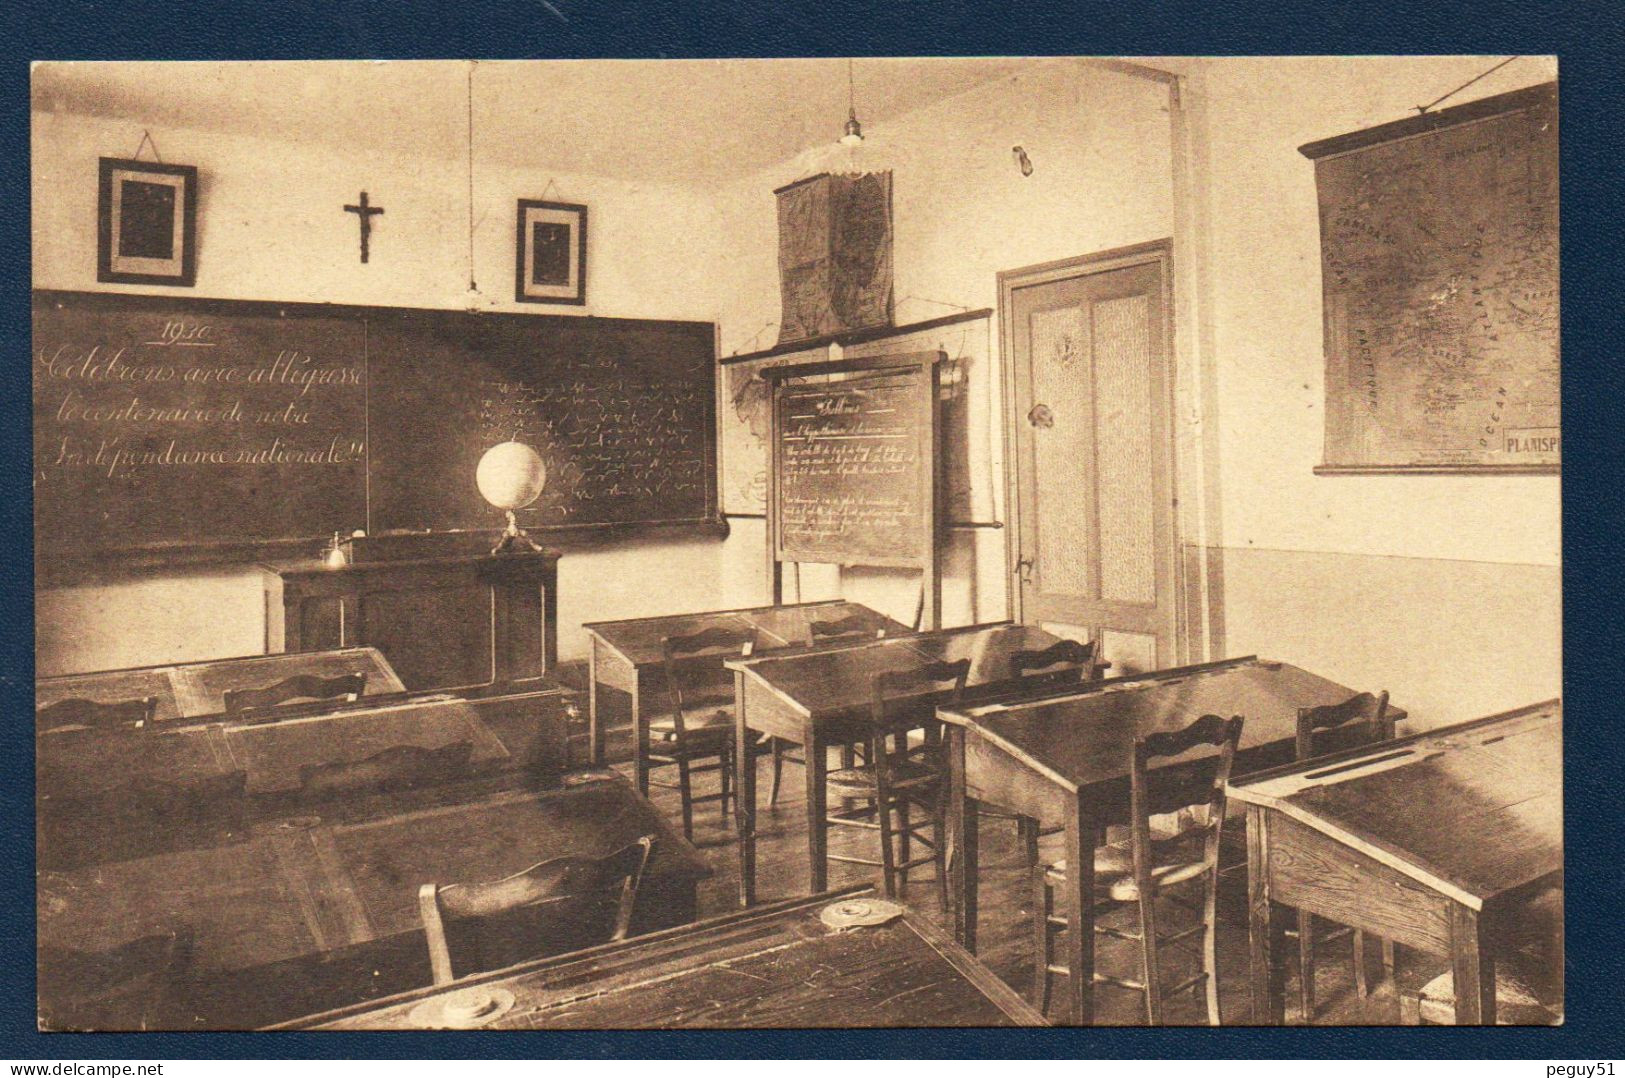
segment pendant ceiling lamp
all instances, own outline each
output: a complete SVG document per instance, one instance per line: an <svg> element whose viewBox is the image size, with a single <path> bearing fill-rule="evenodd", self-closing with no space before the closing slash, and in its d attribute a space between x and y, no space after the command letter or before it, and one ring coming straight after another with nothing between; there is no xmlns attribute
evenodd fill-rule
<svg viewBox="0 0 1625 1078"><path fill-rule="evenodd" d="M849 57L848 64L849 104L849 115L844 127L843 133L838 141L844 146L855 147L861 144L864 140L861 124L856 116L853 74L854 61Z"/></svg>

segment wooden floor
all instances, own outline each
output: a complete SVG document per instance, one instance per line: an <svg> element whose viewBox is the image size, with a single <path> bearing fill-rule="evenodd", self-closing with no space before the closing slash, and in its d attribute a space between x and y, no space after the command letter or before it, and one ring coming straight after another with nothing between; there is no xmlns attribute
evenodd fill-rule
<svg viewBox="0 0 1625 1078"><path fill-rule="evenodd" d="M1016 990L1031 1000L1033 983L1029 892L1012 821L988 819L981 827L981 904L978 957ZM806 893L806 832L803 777L799 766L786 765L780 800L774 809L767 808L769 766L761 761L757 896L764 902ZM1382 981L1364 1001L1354 991L1347 938L1322 946L1317 954L1317 1025L1397 1024L1398 1005L1392 984ZM1221 892L1219 949L1221 1010L1225 1024L1249 1024L1253 1018L1249 996L1244 873L1235 873ZM737 909L738 856L733 823L721 821L715 802L696 808L694 841L716 872L699 890L700 916L707 917ZM1114 1025L1144 1024L1143 1004L1140 995L1103 984L1096 989L1097 1022ZM1138 978L1138 949L1133 943L1101 937L1096 950L1102 971ZM928 866L917 869L903 900L946 926L949 920L938 910L934 880ZM1444 961L1401 949L1399 979L1408 987L1418 986L1447 968ZM874 835L837 827L829 838L832 851L875 857ZM1188 991L1169 1001L1170 1024L1205 1024L1205 1008ZM878 870L831 862L831 888L878 879ZM652 799L674 822L680 818L676 791L654 788ZM1295 961L1289 969L1287 1021L1300 1022ZM1065 1008L1066 979L1057 978L1049 1016L1056 1020ZM1369 940L1368 968L1374 982L1382 975L1375 943ZM1044 839L1044 856L1059 860L1059 835ZM1126 911L1128 928L1138 919ZM616 767L630 776L630 764ZM1184 960L1176 950L1171 962Z"/></svg>

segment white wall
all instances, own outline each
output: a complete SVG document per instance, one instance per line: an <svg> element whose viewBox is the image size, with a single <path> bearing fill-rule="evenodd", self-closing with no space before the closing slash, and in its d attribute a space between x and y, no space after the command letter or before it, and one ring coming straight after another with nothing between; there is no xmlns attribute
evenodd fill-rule
<svg viewBox="0 0 1625 1078"><path fill-rule="evenodd" d="M143 125L75 115L35 113L32 136L34 287L152 293L220 298L458 309L467 307L469 241L466 161L459 147L403 146L394 154L342 149L329 143L290 143L212 131L151 128L165 160L197 165L200 173L198 277L194 289L96 283L96 158L131 155L142 138ZM694 188L555 174L539 159L536 168L518 169L475 160L475 277L490 308L529 313L712 320L715 303L706 272L716 239L712 203ZM544 197L589 205L588 304L583 308L515 303L513 296L516 199ZM341 210L363 191L386 212L373 218L370 263L359 263L357 215Z"/></svg>
<svg viewBox="0 0 1625 1078"><path fill-rule="evenodd" d="M155 293L217 298L445 308L464 308L468 290L467 166L458 146L403 146L394 154L342 150L329 144L276 142L241 133L149 127L165 160L196 165L200 172L198 274L194 289L99 284L95 279L97 157L133 155L144 125L76 115L35 112L32 132L33 284L40 288ZM717 306L707 273L716 248L716 215L711 201L692 188L553 174L540 159L532 170L475 162L475 277L494 310L714 321ZM39 592L35 657L39 674L226 656L263 649L263 617L259 578L252 571L168 573ZM712 607L721 591L717 541L639 545L635 572L625 550L570 553L561 562L561 657L585 655L581 620ZM575 201L589 205L588 305L583 309L513 302L515 202L520 196ZM374 219L371 261L359 264L357 216L341 211L364 189L385 214Z"/></svg>
<svg viewBox="0 0 1625 1078"><path fill-rule="evenodd" d="M1207 554L1216 567L1223 596L1223 652L1263 652L1361 687L1387 687L1424 722L1455 720L1556 695L1560 690L1560 485L1558 477L1456 476L1315 476L1311 469L1321 461L1324 395L1318 217L1313 164L1296 151L1304 143L1397 119L1488 69L1495 57L1215 59L1202 62L1205 207L1209 222L1205 327L1217 388L1205 431L1219 450L1217 498L1223 527ZM1455 104L1556 78L1555 60L1524 57L1447 102Z"/></svg>
<svg viewBox="0 0 1625 1078"><path fill-rule="evenodd" d="M1193 560L1213 565L1215 653L1265 652L1359 687L1386 687L1425 722L1458 718L1555 694L1560 674L1559 483L1555 477L1318 477L1323 399L1318 232L1312 164L1296 152L1298 144L1398 118L1490 66L1484 57L1231 59L1178 62L1191 77L1193 219L1206 231L1176 238L1175 266L1201 284L1176 299L1200 298L1194 321L1207 376L1193 435L1211 464L1198 480L1203 502L1217 508ZM996 272L1169 236L1175 232L1167 93L1160 85L1072 60L1036 60L1016 73L887 122L866 123L867 143L853 152L827 144L727 184L692 189L550 173L542 146L534 170L477 166L476 278L500 308L511 307L513 199L548 196L592 206L588 314L719 320L723 355L773 344L779 315L774 187L821 170L893 169L897 322L996 305ZM467 284L466 171L458 147L404 146L391 155L154 127L164 159L199 164L203 179L198 296L461 308ZM194 574L42 593L38 604L41 673L228 654L258 646L258 581L250 573ZM727 543L657 544L567 557L561 567L564 655L580 654L579 620L763 602L763 541L760 521L738 520ZM95 157L132 154L142 127L66 115L34 115L34 270L38 287L94 289ZM1004 521L997 332L989 329L968 388L981 419L969 428L975 518ZM944 602L949 622L1004 616L1004 533L987 529L953 536ZM896 573L809 571L806 597L845 592L898 616L912 616L916 583ZM1554 78L1555 62L1524 58L1464 92L1461 101ZM338 209L364 188L382 206L371 265L357 264L355 217ZM1023 179L1010 156L1014 144L1028 151L1035 173ZM956 336L921 344L960 350Z"/></svg>
<svg viewBox="0 0 1625 1078"><path fill-rule="evenodd" d="M886 122L866 123L863 146L850 150L834 144L840 116L831 117L831 140L718 192L723 226L734 254L723 264L722 355L765 348L776 341L779 312L775 187L824 171L893 170L895 318L899 325L997 305L997 272L1170 236L1172 225L1170 145L1166 89L1158 84L1071 60L1034 60L1022 70ZM973 322L982 355L970 370L972 515L977 522L1003 521L1003 450L996 319L988 326ZM1007 610L1004 534L996 529L952 533L944 560L944 612L946 624L1004 618ZM850 569L841 576L810 567L805 574L808 598L841 593L908 619L913 615L918 575ZM725 571L731 579L763 580L762 529L737 525L725 549ZM955 326L924 345L944 347L951 358L967 347ZM1033 163L1033 175L1022 177L1011 152L1019 144ZM903 340L886 346L904 352L919 346Z"/></svg>
<svg viewBox="0 0 1625 1078"><path fill-rule="evenodd" d="M1296 151L1303 143L1414 115L1413 106L1432 99L1487 69L1495 58L1239 58L1207 62L1214 305L1212 310L1219 377L1225 544L1229 545L1555 565L1560 552L1557 477L1315 476L1310 469L1321 462L1324 393L1318 219L1313 163ZM1467 89L1449 105L1556 78L1555 61L1527 57Z"/></svg>
<svg viewBox="0 0 1625 1078"><path fill-rule="evenodd" d="M1174 255L1181 282L1201 283L1193 329L1207 371L1189 384L1202 399L1187 421L1204 465L1196 484L1210 522L1187 566L1212 566L1213 656L1257 652L1299 663L1350 685L1388 688L1423 723L1446 722L1556 694L1560 686L1559 481L1554 477L1315 477L1321 450L1323 393L1318 220L1312 163L1296 151L1305 142L1395 119L1480 73L1494 61L1475 57L1333 58L1178 60L1167 67L1189 76L1191 207L1184 218L1205 230L1177 236ZM997 271L1167 236L1175 230L1166 90L1155 83L1055 59L903 117L865 127L870 138L856 152L823 145L722 192L724 230L739 240L723 296L723 354L772 344L778 315L773 188L816 171L893 168L897 321L926 319L951 310L925 301L995 307ZM952 621L1004 616L1003 535L988 531L950 544L947 614ZM914 583L904 576L851 571L809 573L809 597L844 592L897 613L911 609ZM973 461L986 468L988 506L1003 520L997 339L993 332L988 367L973 390L991 402L987 442L970 446ZM725 549L729 582L761 580L761 528L744 521ZM1526 58L1473 86L1460 101L1555 78L1554 62ZM1010 147L1020 144L1034 160L1034 176L1022 179L1011 162ZM1202 263L1187 276L1182 259Z"/></svg>

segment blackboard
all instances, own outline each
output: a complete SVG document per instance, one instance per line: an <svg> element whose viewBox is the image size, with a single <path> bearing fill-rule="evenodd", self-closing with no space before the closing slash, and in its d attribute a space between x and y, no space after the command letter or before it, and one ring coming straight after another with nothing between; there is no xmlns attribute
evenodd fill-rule
<svg viewBox="0 0 1625 1078"><path fill-rule="evenodd" d="M938 492L937 433L938 351L814 366L779 367L765 372L774 383L772 437L773 450L769 494L770 541L774 560L886 566L923 566L934 560Z"/></svg>
<svg viewBox="0 0 1625 1078"><path fill-rule="evenodd" d="M486 447L514 437L538 449L550 473L543 497L519 516L526 527L600 527L713 520L716 516L714 430L714 330L711 324L38 292L34 293L34 494L37 549L42 561L79 560L136 549L174 553L315 543L336 531L477 530L500 528L503 517L479 496L472 477Z"/></svg>
<svg viewBox="0 0 1625 1078"><path fill-rule="evenodd" d="M1547 84L1308 145L1301 151L1316 162L1322 257L1326 391L1325 462L1319 473L1487 471L1556 472L1560 459L1559 372L1558 148L1556 86Z"/></svg>
<svg viewBox="0 0 1625 1078"><path fill-rule="evenodd" d="M549 477L540 500L518 514L525 528L705 520L716 517L714 336L712 325L525 315L383 314L368 319L368 353L374 388L371 480L372 530L496 527L502 517L479 497L471 479L484 449L506 440L519 440L539 450Z"/></svg>
<svg viewBox="0 0 1625 1078"><path fill-rule="evenodd" d="M366 385L365 326L342 316L282 317L275 308L225 312L187 303L114 302L36 295L33 325L34 489L36 546L42 559L70 558L109 548L312 537L361 526L365 519Z"/></svg>

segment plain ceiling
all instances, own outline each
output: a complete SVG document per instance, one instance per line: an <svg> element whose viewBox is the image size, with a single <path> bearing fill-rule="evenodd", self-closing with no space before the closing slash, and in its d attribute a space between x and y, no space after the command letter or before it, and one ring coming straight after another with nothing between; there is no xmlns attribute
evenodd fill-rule
<svg viewBox="0 0 1625 1078"><path fill-rule="evenodd" d="M560 171L651 182L702 183L765 167L839 135L848 111L848 62L842 58L766 60L400 61L40 62L33 69L33 108L48 112L70 112L154 126L189 128L393 151L415 146L423 153L459 157L465 152L472 69L475 139L480 158L522 167L544 163ZM888 120L1044 60L1000 58L862 58L852 64L857 115L866 123Z"/></svg>

